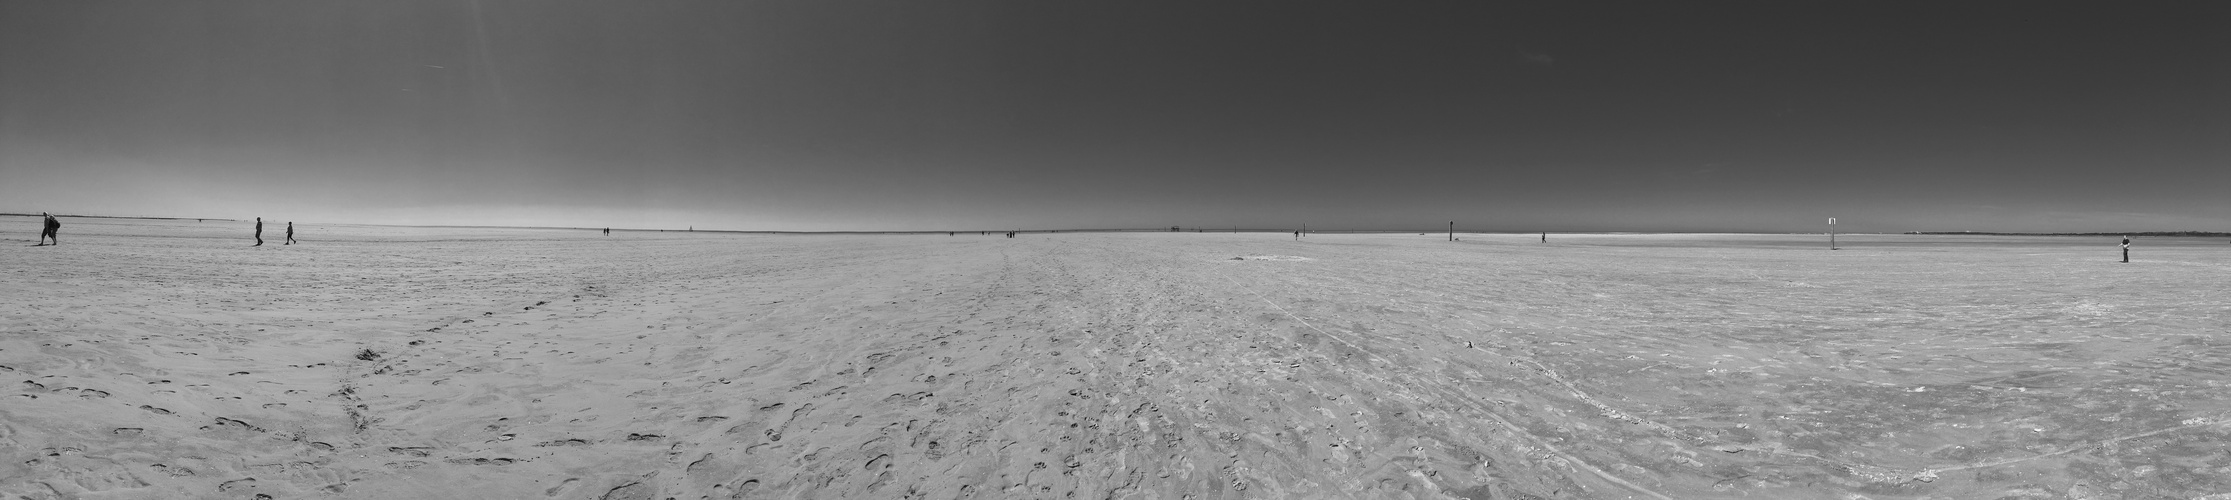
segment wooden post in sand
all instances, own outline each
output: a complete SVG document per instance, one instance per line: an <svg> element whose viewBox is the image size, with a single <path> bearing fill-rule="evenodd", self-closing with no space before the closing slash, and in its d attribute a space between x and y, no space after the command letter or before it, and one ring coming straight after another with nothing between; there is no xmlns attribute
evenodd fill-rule
<svg viewBox="0 0 2231 500"><path fill-rule="evenodd" d="M1831 242L1831 250L1838 250L1835 239L1835 229L1836 219L1832 217L1828 219L1829 227L1829 234Z"/></svg>
<svg viewBox="0 0 2231 500"><path fill-rule="evenodd" d="M1454 242L1453 233L1453 220L1449 224L1449 241Z"/></svg>

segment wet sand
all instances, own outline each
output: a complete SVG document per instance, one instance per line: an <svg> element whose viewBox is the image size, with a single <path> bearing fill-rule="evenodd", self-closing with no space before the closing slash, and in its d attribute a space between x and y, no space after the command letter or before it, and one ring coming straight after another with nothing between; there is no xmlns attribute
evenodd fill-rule
<svg viewBox="0 0 2231 500"><path fill-rule="evenodd" d="M2140 239L2127 265L2108 238L1843 235L1832 253L1820 236L1714 235L1470 235L1315 235L1297 242L1288 234L771 235L298 225L300 245L249 247L247 222L65 220L61 247L30 247L35 229L10 233L0 254L0 496L7 498L1769 498L2231 498L2231 246L2218 239Z"/></svg>

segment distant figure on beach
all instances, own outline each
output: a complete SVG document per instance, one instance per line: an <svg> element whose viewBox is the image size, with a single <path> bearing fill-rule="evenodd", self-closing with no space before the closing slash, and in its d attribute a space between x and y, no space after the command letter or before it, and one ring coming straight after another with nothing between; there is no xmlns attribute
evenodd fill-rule
<svg viewBox="0 0 2231 500"><path fill-rule="evenodd" d="M58 230L61 225L57 219L50 214L42 211L43 223L39 245L34 246L53 245L58 245ZM52 243L48 243L51 238Z"/></svg>
<svg viewBox="0 0 2231 500"><path fill-rule="evenodd" d="M264 243L260 235L263 228L263 224L259 216L256 220L254 228L254 237L256 241L255 246L260 246Z"/></svg>
<svg viewBox="0 0 2231 500"><path fill-rule="evenodd" d="M2123 238L2121 243L2122 253L2122 263L2129 263L2129 249L2131 242L2130 237L2126 235Z"/></svg>
<svg viewBox="0 0 2231 500"><path fill-rule="evenodd" d="M609 236L610 232L610 228L608 227L603 229L603 235L605 236Z"/></svg>
<svg viewBox="0 0 2231 500"><path fill-rule="evenodd" d="M286 232L285 245L290 245L296 243L294 236L293 222L289 221L286 227Z"/></svg>
<svg viewBox="0 0 2231 500"><path fill-rule="evenodd" d="M1294 240L1297 241L1301 234L1302 233L1298 230L1294 232Z"/></svg>

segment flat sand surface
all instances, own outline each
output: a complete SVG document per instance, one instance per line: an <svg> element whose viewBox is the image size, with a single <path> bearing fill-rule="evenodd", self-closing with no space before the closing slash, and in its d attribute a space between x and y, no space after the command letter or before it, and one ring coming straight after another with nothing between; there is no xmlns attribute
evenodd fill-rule
<svg viewBox="0 0 2231 500"><path fill-rule="evenodd" d="M11 217L0 255L0 498L1475 498L2076 498L2231 498L2231 248L2223 239L2140 238L2127 265L2108 238L1843 235L1839 252L1815 235L1522 235L1316 235L1297 242L1288 234L763 235L302 225L300 245L249 244L246 222L65 219L62 246L31 247L36 219Z"/></svg>

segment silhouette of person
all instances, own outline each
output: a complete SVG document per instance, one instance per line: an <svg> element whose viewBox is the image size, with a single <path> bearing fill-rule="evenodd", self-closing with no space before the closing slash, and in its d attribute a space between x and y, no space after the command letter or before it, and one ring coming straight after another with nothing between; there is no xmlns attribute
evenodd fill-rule
<svg viewBox="0 0 2231 500"><path fill-rule="evenodd" d="M1298 230L1294 232L1294 238L1297 242L1301 234L1302 233Z"/></svg>
<svg viewBox="0 0 2231 500"><path fill-rule="evenodd" d="M49 240L52 240L51 245L58 245L58 230L61 225L57 219L50 214L42 211L43 222L41 235L39 245L50 245Z"/></svg>
<svg viewBox="0 0 2231 500"><path fill-rule="evenodd" d="M254 228L254 237L256 241L255 246L260 246L264 243L260 236L263 229L263 224L259 216L256 220Z"/></svg>
<svg viewBox="0 0 2231 500"><path fill-rule="evenodd" d="M2122 257L2122 263L2129 263L2129 249L2131 241L2127 234L2122 240L2121 244L2123 256Z"/></svg>
<svg viewBox="0 0 2231 500"><path fill-rule="evenodd" d="M603 229L603 233L605 236L609 236L610 232L610 228L608 227Z"/></svg>
<svg viewBox="0 0 2231 500"><path fill-rule="evenodd" d="M296 243L294 236L293 222L289 221L286 228L286 242L283 244L290 245Z"/></svg>

